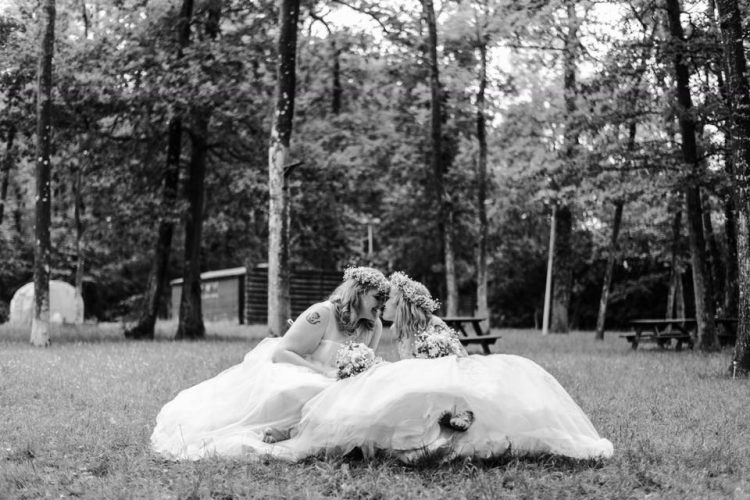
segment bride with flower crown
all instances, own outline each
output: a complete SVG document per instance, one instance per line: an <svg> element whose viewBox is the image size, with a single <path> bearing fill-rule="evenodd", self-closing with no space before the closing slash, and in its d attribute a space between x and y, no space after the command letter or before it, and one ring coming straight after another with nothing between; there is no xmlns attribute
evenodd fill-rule
<svg viewBox="0 0 750 500"><path fill-rule="evenodd" d="M468 355L458 341L445 343L447 326L432 313L438 306L424 286L399 272L391 276L391 291L382 316L392 322L401 361L379 364L360 374L329 386L304 405L299 423L292 429L292 438L276 444L279 448L276 454L298 459L317 454L344 454L358 447L367 457L378 450L386 451L408 463L428 454L449 459L457 457L491 458L506 454L521 455L552 454L582 459L610 457L613 453L612 443L599 435L586 415L553 376L531 360L515 355ZM422 359L428 352L438 352L451 355L430 359ZM430 334L440 341L429 345Z"/></svg>
<svg viewBox="0 0 750 500"><path fill-rule="evenodd" d="M201 383L182 391L159 411L151 438L152 450L171 459L199 459L207 456L274 455L280 458L294 459L286 450L270 443L288 438L288 432L299 420L303 405L314 396L336 383L335 355L349 342L361 343L375 350L380 339L382 328L379 313L390 289L390 283L380 271L365 267L346 269L344 280L327 301L313 305L298 318L282 338L266 338L246 354L242 362Z"/></svg>

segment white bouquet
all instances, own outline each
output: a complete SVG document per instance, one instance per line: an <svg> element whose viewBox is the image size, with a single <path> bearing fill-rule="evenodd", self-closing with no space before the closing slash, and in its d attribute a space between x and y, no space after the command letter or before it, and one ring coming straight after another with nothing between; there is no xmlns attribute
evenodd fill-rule
<svg viewBox="0 0 750 500"><path fill-rule="evenodd" d="M439 325L430 325L427 329L417 334L415 341L416 357L421 358L436 358L453 355L460 355L463 349L458 338L458 334L452 329Z"/></svg>
<svg viewBox="0 0 750 500"><path fill-rule="evenodd" d="M343 379L365 371L381 360L375 357L374 351L369 347L362 343L347 343L338 350L336 357L337 374L339 379Z"/></svg>

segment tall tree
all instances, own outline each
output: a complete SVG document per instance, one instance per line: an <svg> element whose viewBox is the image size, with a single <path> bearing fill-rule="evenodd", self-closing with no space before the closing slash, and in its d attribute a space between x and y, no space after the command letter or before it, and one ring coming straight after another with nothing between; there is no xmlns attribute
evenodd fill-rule
<svg viewBox="0 0 750 500"><path fill-rule="evenodd" d="M578 32L580 24L577 14L575 0L565 0L567 24L563 50L563 86L566 122L563 140L563 168L565 172L562 184L573 182L568 177L573 175L575 169L576 149L578 142L578 132L574 122L577 109L576 101L577 97L576 80L577 58L579 46ZM570 330L568 316L572 291L572 261L573 257L571 239L573 224L573 213L569 205L563 203L557 209L554 249L553 284L551 332L566 333Z"/></svg>
<svg viewBox="0 0 750 500"><path fill-rule="evenodd" d="M270 335L279 336L285 332L291 311L289 288L289 257L288 252L286 206L288 202L284 188L284 172L289 156L289 149L293 126L294 108L296 85L296 48L299 11L299 0L279 0L277 55L277 77L275 95L275 110L269 148L269 203L268 226L269 231L268 278L268 319Z"/></svg>
<svg viewBox="0 0 750 500"><path fill-rule="evenodd" d="M691 259L698 340L698 346L703 350L719 349L715 329L713 300L707 295L706 282L707 277L705 243L703 227L700 187L701 183L701 162L698 153L695 118L691 115L692 103L689 84L690 77L686 54L684 31L680 21L680 0L667 0L666 4L675 79L677 87L678 120L681 133L681 147L684 163L689 170L685 187L687 222Z"/></svg>
<svg viewBox="0 0 750 500"><path fill-rule="evenodd" d="M168 124L166 164L162 182L162 215L159 221L156 243L143 304L138 324L125 332L125 337L137 339L153 339L156 320L163 297L175 223L174 216L179 183L183 125L180 111L174 107L173 115ZM190 26L193 9L193 0L183 0L176 27L177 35L177 58L182 59L185 48L190 44Z"/></svg>
<svg viewBox="0 0 750 500"><path fill-rule="evenodd" d="M714 232L711 216L711 206L708 194L704 192L702 198L702 215L706 246L705 250L707 258L706 262L707 272L707 297L713 301L714 311L723 304L724 294L724 277L725 275L724 266L719 249L716 236Z"/></svg>
<svg viewBox="0 0 750 500"><path fill-rule="evenodd" d="M209 116L207 110L197 110L193 115L193 124L190 134L192 148L185 191L188 206L185 218L185 230L183 276L182 290L179 311L179 319L176 339L193 339L205 337L205 328L202 315L201 290L201 242L204 196L204 184L206 172L207 141L209 121Z"/></svg>
<svg viewBox="0 0 750 500"><path fill-rule="evenodd" d="M50 175L51 171L50 163L52 123L52 80L56 9L55 0L45 0L42 10L42 28L37 80L37 120L36 135L37 139L35 176L36 180L34 279L35 308L32 320L30 342L36 346L47 346L50 342L49 330L50 310L50 300L49 277L51 244L50 235L51 203Z"/></svg>
<svg viewBox="0 0 750 500"><path fill-rule="evenodd" d="M75 289L76 321L82 322L84 318L83 284L84 270L84 258L82 240L83 238L84 226L82 218L83 203L82 198L82 179L81 164L75 169L74 180L74 215L75 237L76 264L75 277ZM84 158L88 157L88 149L84 153Z"/></svg>
<svg viewBox="0 0 750 500"><path fill-rule="evenodd" d="M476 49L479 55L478 89L476 97L476 132L479 151L478 152L476 181L477 195L477 206L479 223L477 245L477 269L476 273L477 287L477 316L489 318L490 313L488 303L488 236L489 228L486 203L487 195L487 163L488 151L486 125L487 119L486 112L487 64L489 36L485 29L488 16L488 6L486 2L482 5L483 11L480 16L475 10L476 33L475 40Z"/></svg>
<svg viewBox="0 0 750 500"><path fill-rule="evenodd" d="M446 313L450 316L456 315L458 311L458 290L455 266L454 223L455 215L451 197L445 186L445 179L447 167L442 146L443 98L443 91L440 83L438 57L437 55L438 41L437 27L434 6L432 0L421 0L425 22L427 27L427 47L431 97L431 162L434 178L435 190L439 207L439 219L442 233L446 286Z"/></svg>
<svg viewBox="0 0 750 500"><path fill-rule="evenodd" d="M185 244L183 282L179 315L179 320L176 338L181 339L187 338L192 339L205 337L205 329L202 314L201 291L201 252L205 189L206 165L211 107L200 103L191 110L193 126L190 132L192 149L186 185L186 192L188 207L185 219ZM219 32L222 0L209 0L207 7L207 17L205 25L205 32L209 40L215 40Z"/></svg>
<svg viewBox="0 0 750 500"><path fill-rule="evenodd" d="M739 295L737 337L733 359L733 370L745 375L750 374L750 90L747 79L747 64L744 49L744 37L743 24L738 2L734 0L717 0L724 52L728 67L728 95L732 97L730 109L732 136L735 142L733 163L734 167L733 185L734 189L734 204L736 211L736 228Z"/></svg>
<svg viewBox="0 0 750 500"><path fill-rule="evenodd" d="M82 171L90 156L89 131L89 120L83 119L87 129L83 135L83 146L82 157L75 169L73 182L74 206L75 248L76 258L75 281L75 291L76 321L83 321L85 315L83 293L84 263L85 265L84 251L82 243L84 228L82 217L83 204L82 181L83 176ZM90 20L87 10L86 3L81 1L81 12L84 25L84 39L88 40L89 36Z"/></svg>
<svg viewBox="0 0 750 500"><path fill-rule="evenodd" d="M732 121L730 117L728 126L723 129L724 137L723 157L724 161L724 171L730 181L727 186L723 186L719 193L722 203L725 220L724 229L726 251L724 267L723 285L724 295L721 305L723 316L735 318L738 314L738 275L735 198L734 193L734 145ZM723 50L715 64L717 68L714 73L721 98L726 108L731 111L734 105L734 96L730 96L725 79L730 73L728 55L727 50ZM720 40L722 34L715 1L709 0L709 10L708 15L711 22L712 31L718 34Z"/></svg>
<svg viewBox="0 0 750 500"><path fill-rule="evenodd" d="M5 208L10 177L10 173L13 162L13 148L16 131L15 127L11 124L8 129L6 136L6 143L5 152L0 164L0 224L1 226L4 218Z"/></svg>
<svg viewBox="0 0 750 500"><path fill-rule="evenodd" d="M679 255L682 211L678 206L673 219L672 228L671 264L670 265L670 277L665 318L668 319L684 317L684 304L680 310L679 304L681 300L684 302L684 298L680 298L682 277L682 273ZM675 316L675 305L678 311Z"/></svg>
<svg viewBox="0 0 750 500"><path fill-rule="evenodd" d="M723 315L729 317L737 317L738 313L738 302L739 298L738 279L738 256L737 252L738 246L737 234L736 213L734 196L731 192L725 195L724 205L726 249L726 260L724 282L724 286ZM729 157L734 154L728 148L725 157L725 162L730 163L730 168L726 168L731 178L734 178L734 167ZM733 191L733 187L729 189Z"/></svg>
<svg viewBox="0 0 750 500"><path fill-rule="evenodd" d="M618 249L618 239L622 218L624 203L622 198L615 199L615 208L612 226L612 230L605 272L600 299L600 303L597 321L595 338L599 340L604 340L604 333L606 317L606 313L610 290L614 267Z"/></svg>

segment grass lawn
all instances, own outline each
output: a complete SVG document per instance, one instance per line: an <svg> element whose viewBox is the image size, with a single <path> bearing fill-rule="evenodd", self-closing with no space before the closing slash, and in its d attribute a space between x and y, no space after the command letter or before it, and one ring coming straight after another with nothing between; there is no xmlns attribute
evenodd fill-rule
<svg viewBox="0 0 750 500"><path fill-rule="evenodd" d="M590 417L600 434L614 442L615 457L603 462L582 462L549 457L534 459L504 459L489 463L456 462L449 465L405 466L383 458L369 461L353 458L324 461L312 459L297 465L265 460L209 460L192 463L171 463L151 454L147 445L157 412L175 393L239 362L264 334L266 328L208 324L209 340L197 342L172 342L166 335L175 325L162 324L156 342L125 341L118 325L70 327L54 334L51 348L33 348L28 343L28 332L0 325L0 498L76 497L89 498L557 498L750 498L750 381L725 377L731 351L707 355L689 351L677 352L647 345L635 352L614 333L598 344L590 331L544 337L532 330L500 330L503 337L493 350L530 357L554 375ZM385 358L393 357L393 344L385 341Z"/></svg>

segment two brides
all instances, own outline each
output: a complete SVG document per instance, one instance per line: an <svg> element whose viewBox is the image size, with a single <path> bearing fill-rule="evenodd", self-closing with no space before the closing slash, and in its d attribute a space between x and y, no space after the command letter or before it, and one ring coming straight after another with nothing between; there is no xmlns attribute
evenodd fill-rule
<svg viewBox="0 0 750 500"><path fill-rule="evenodd" d="M298 319L283 339L266 339L247 355L244 362L199 385L183 391L160 411L152 438L152 449L174 459L194 459L209 455L267 454L291 461L322 453L344 454L358 447L367 457L380 449L409 463L427 454L449 459L456 457L486 458L511 453L518 455L554 454L578 458L611 457L613 444L600 437L585 414L551 375L528 359L511 355L467 356L462 347L456 355L432 359L415 358L417 335L429 328L446 328L442 321L431 313L438 307L424 286L401 273L392 274L390 282L378 271L370 268L347 269L344 282L328 301L313 306ZM334 353L347 341L363 342L375 350L382 329L377 310L385 302L383 318L392 322L401 362L379 364L358 375L337 381L332 377Z"/></svg>

